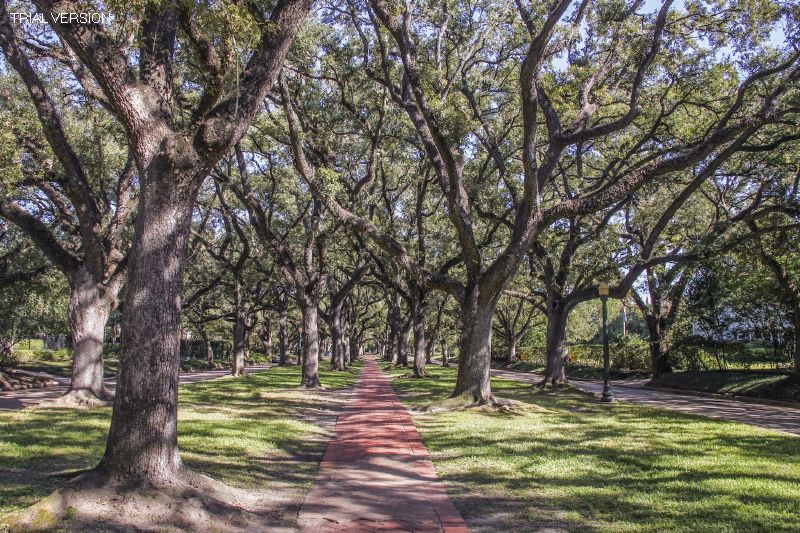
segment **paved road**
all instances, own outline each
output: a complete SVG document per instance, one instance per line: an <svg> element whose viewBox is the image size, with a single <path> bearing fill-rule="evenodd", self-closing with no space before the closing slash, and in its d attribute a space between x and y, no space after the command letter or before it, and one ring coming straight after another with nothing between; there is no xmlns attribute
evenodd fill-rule
<svg viewBox="0 0 800 533"><path fill-rule="evenodd" d="M67 392L69 385L69 378L52 376L54 380L58 382L58 386L36 389L0 392L0 410L15 410L37 405L44 401L56 399ZM231 370L217 370L211 371L184 373L180 375L180 385L184 384L215 379L229 375ZM244 372L249 373L259 372L271 368L271 364L247 366ZM116 378L107 378L105 382L108 390L114 391L116 384Z"/></svg>
<svg viewBox="0 0 800 533"><path fill-rule="evenodd" d="M800 409L747 403L731 400L693 396L653 390L644 387L643 382L625 383L614 381L612 385L615 397L619 400L661 408L680 412L745 423L792 434L800 435ZM500 378L517 380L534 384L539 382L544 378L540 374L492 369L492 376ZM571 380L570 383L578 389L597 394L602 392L603 385L599 382Z"/></svg>

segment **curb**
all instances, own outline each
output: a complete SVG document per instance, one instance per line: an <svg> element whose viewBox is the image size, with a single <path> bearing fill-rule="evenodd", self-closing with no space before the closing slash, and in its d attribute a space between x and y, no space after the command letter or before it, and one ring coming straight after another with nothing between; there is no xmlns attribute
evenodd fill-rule
<svg viewBox="0 0 800 533"><path fill-rule="evenodd" d="M728 395L668 387L646 385L642 386L647 389L662 392L684 395L736 401L744 403L757 404L770 406L785 407L800 410L800 402L785 401L756 398L740 395Z"/></svg>
<svg viewBox="0 0 800 533"><path fill-rule="evenodd" d="M688 396L702 397L740 402L761 405L791 408L791 409L800 410L800 402L785 401L756 398L742 395L729 395L712 393L669 387L657 386L653 386L646 384L640 385L626 385L622 383L611 383L615 387L643 390L643 389ZM600 381L568 377L568 382L580 382L598 384L603 384ZM504 369L491 369L515 373L532 375L533 373L528 372Z"/></svg>

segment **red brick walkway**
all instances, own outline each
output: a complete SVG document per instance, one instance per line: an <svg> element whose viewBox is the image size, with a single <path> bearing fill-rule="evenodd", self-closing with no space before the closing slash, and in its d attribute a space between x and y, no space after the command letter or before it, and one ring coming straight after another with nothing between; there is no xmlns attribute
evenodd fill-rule
<svg viewBox="0 0 800 533"><path fill-rule="evenodd" d="M306 532L370 532L375 531L438 532L454 533L467 531L464 521L453 505L436 475L432 462L409 413L402 405L376 362L368 358L354 395L337 421L335 438L329 443L313 488L303 504L299 518L300 530Z"/></svg>

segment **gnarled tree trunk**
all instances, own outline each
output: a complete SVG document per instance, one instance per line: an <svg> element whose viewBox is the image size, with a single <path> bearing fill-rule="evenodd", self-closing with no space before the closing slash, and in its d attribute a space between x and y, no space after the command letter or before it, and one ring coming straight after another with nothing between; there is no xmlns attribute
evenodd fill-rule
<svg viewBox="0 0 800 533"><path fill-rule="evenodd" d="M186 253L193 203L199 184L183 187L177 177L165 179L171 173L173 161L165 156L153 172L157 179L145 179L140 194L140 204L129 262L124 311L122 317L122 339L118 385L105 454L97 469L111 478L123 478L129 481L154 486L175 484L182 479L184 470L177 447L177 406L178 394L181 300Z"/></svg>

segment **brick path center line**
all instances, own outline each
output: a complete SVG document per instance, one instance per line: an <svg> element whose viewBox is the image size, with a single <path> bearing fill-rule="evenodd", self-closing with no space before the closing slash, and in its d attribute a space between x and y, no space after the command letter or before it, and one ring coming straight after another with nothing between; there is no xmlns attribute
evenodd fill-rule
<svg viewBox="0 0 800 533"><path fill-rule="evenodd" d="M422 441L409 412L400 402L389 381L371 356L366 363L353 395L337 420L335 437L329 443L313 488L301 508L299 519L300 530L306 532L339 532L396 531L461 533L467 531L464 521L450 500L434 469L430 456Z"/></svg>

